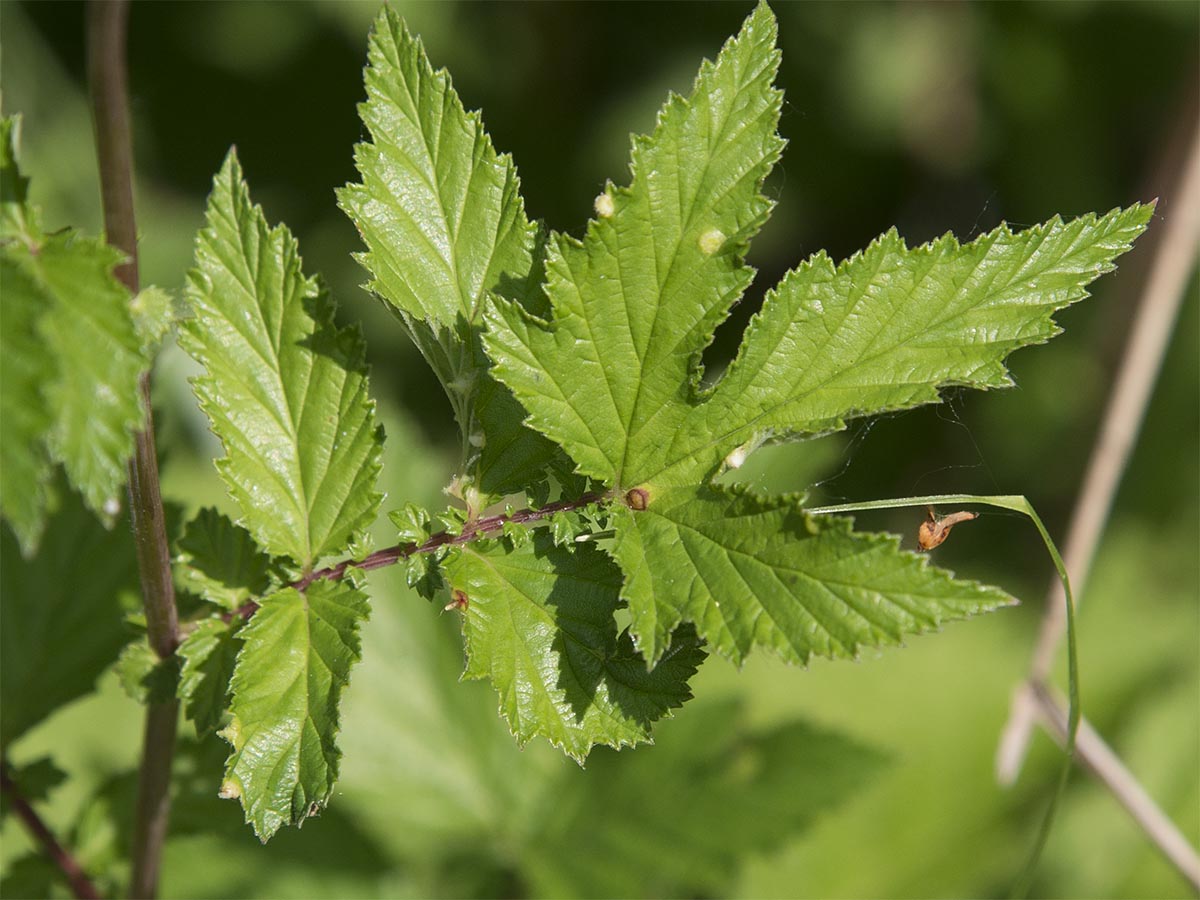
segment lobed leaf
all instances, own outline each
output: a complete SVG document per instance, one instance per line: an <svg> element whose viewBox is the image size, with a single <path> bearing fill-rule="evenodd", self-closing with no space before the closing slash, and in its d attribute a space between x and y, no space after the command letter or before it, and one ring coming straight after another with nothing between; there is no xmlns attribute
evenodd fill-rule
<svg viewBox="0 0 1200 900"><path fill-rule="evenodd" d="M526 217L515 168L510 157L497 154L477 112L466 112L445 70L433 71L420 40L410 34L397 12L386 6L376 19L369 45L369 65L364 76L368 98L359 111L373 139L356 147L355 158L362 180L339 191L339 203L354 222L369 250L357 257L372 276L367 286L394 311L447 390L472 457L469 466L483 491L500 494L521 487L531 471L539 470L554 452L553 446L521 424L523 413L508 391L489 376L478 333L484 298L491 291L524 303L539 303L541 233Z"/></svg>
<svg viewBox="0 0 1200 900"><path fill-rule="evenodd" d="M750 323L737 359L712 388L700 389L700 354L753 275L740 258L771 207L759 189L782 144L775 133L781 99L771 83L778 62L773 16L761 4L713 63L704 63L690 98L670 97L651 136L634 139L631 186L607 191L583 241L559 239L548 257L546 291L553 310L543 322L512 302L497 301L488 312L485 342L497 374L526 408L530 424L562 446L581 472L612 486L629 504L614 511L614 555L622 570L637 645L651 664L663 653L670 633L687 621L722 654L740 662L754 645L803 663L810 655L853 656L859 646L899 642L903 635L1011 601L1001 592L958 581L899 551L893 539L850 533L848 522L805 517L792 497L773 500L707 487L723 466L735 467L763 441L836 430L846 418L933 402L944 386L1000 387L1010 383L1001 360L1016 347L1045 341L1056 333L1051 313L1077 300L1145 228L1153 207L1141 205L1064 223L1057 219L1017 235L1003 227L963 247L950 236L911 251L893 231L837 268L821 254L785 277Z"/></svg>
<svg viewBox="0 0 1200 900"><path fill-rule="evenodd" d="M152 347L133 319L129 292L112 274L123 255L101 241L66 230L44 235L27 200L27 181L17 169L14 141L15 119L0 119L0 279L4 283L0 336L0 413L5 425L0 448L0 507L21 541L26 556L35 551L47 509L53 462L60 462L91 510L110 526L117 516L134 434L145 420L138 380L148 368Z"/></svg>
<svg viewBox="0 0 1200 900"><path fill-rule="evenodd" d="M270 229L260 208L252 204L233 150L215 180L207 211L207 224L196 240L196 266L190 274L187 295L194 314L181 326L180 343L206 370L194 382L195 392L226 452L217 467L242 512L240 521L270 555L289 557L308 569L322 556L342 551L373 518L382 497L375 490L383 438L368 391L364 341L358 328L338 329L334 323L334 305L318 282L303 275L296 242L284 226Z"/></svg>
<svg viewBox="0 0 1200 900"><path fill-rule="evenodd" d="M247 820L264 843L283 825L300 824L327 803L337 777L340 754L335 742L339 724L339 703L352 666L361 658L359 626L370 614L366 595L347 583L317 580L302 593L290 587L265 598L251 620L237 635L242 642L231 684L230 722L220 733L234 748L227 762L222 797L240 797Z"/></svg>
<svg viewBox="0 0 1200 900"><path fill-rule="evenodd" d="M622 597L628 599L640 648L650 662L656 660L680 622L695 622L698 631L720 654L740 663L754 646L765 647L788 661L806 664L811 656L854 658L860 648L900 644L905 636L935 630L944 622L988 611L1017 602L999 589L954 579L949 572L928 565L928 557L900 550L896 536L852 532L850 518L806 514L795 497L764 498L735 487L671 488L654 497L645 511L617 509L614 556L626 577Z"/></svg>
<svg viewBox="0 0 1200 900"><path fill-rule="evenodd" d="M490 678L499 694L501 711L520 744L539 734L581 763L595 743L618 747L649 740L651 724L692 697L686 685L705 655L691 627L678 630L655 667L648 671L627 630L618 635L614 614L619 606L620 572L604 552L587 543L568 548L556 546L549 531L539 530L518 549L505 541L456 548L445 561L446 577L459 602L467 651L466 679Z"/></svg>
<svg viewBox="0 0 1200 900"><path fill-rule="evenodd" d="M776 131L782 95L771 86L779 61L774 16L762 3L714 62L703 63L690 98L672 96L660 112L653 135L634 138L631 186L607 189L613 210L591 222L582 242L563 236L550 246L546 290L553 308L548 324L533 318L517 304L498 302L488 311L485 343L499 379L509 386L529 413L529 422L564 448L584 474L614 485L635 486L663 467L663 442L686 422L699 356L754 274L739 261L772 208L759 188L784 146Z"/></svg>

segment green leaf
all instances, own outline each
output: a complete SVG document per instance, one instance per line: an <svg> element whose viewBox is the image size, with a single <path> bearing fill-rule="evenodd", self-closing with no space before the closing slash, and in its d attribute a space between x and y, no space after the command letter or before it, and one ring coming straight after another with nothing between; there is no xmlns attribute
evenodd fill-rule
<svg viewBox="0 0 1200 900"><path fill-rule="evenodd" d="M457 548L446 558L445 569L450 586L466 596L462 622L467 646L466 678L490 678L500 695L500 709L520 744L539 734L581 763L595 743L618 747L649 740L651 724L692 697L686 684L705 656L691 628L681 628L655 668L648 671L627 630L618 635L614 614L619 606L620 573L605 553L591 545L579 544L570 549L554 546L552 534L541 528L518 550L505 541Z"/></svg>
<svg viewBox="0 0 1200 900"><path fill-rule="evenodd" d="M661 111L652 136L634 138L631 185L607 190L614 211L592 221L582 242L563 236L550 246L546 289L554 310L549 324L532 319L519 305L499 302L488 312L485 344L498 376L529 411L529 423L565 448L583 473L615 486L636 486L663 467L665 443L688 421L699 355L754 274L739 261L771 208L759 189L784 144L775 133L782 95L770 86L779 62L774 18L766 5L760 5L714 63L704 62L690 98L672 96Z"/></svg>
<svg viewBox="0 0 1200 900"><path fill-rule="evenodd" d="M358 258L373 277L367 286L397 314L415 343L440 378L454 407L470 458L467 462L482 491L499 494L515 490L555 452L551 444L521 425L522 411L507 390L490 378L477 332L486 294L494 292L527 304L539 303L541 235L526 217L516 170L509 156L497 154L477 112L466 112L445 71L433 71L420 40L410 34L397 12L386 5L374 23L365 78L368 99L359 109L373 141L356 146L355 160L363 181L340 190L339 203L355 223L369 250Z"/></svg>
<svg viewBox="0 0 1200 900"><path fill-rule="evenodd" d="M893 230L837 268L821 253L785 277L748 328L739 357L713 389L699 391L699 355L754 273L739 260L770 208L758 189L781 144L774 134L780 95L769 86L777 62L771 13L761 5L714 65L703 66L692 98L669 100L652 137L635 139L631 187L609 190L613 212L590 223L584 242L561 238L549 254L547 290L554 310L548 323L536 320L515 304L498 303L489 314L486 344L497 373L529 411L529 422L565 448L583 472L620 487L694 484L768 438L839 430L845 418L935 402L940 388L953 385L987 388L1011 384L1000 361L1017 347L1044 342L1058 332L1050 313L1086 296L1085 286L1102 274L1144 228L1154 208L1143 204L1065 223L1058 219L1015 235L1004 226L963 247L951 235L911 251Z"/></svg>
<svg viewBox="0 0 1200 900"><path fill-rule="evenodd" d="M519 856L531 884L529 894L550 897L712 897L736 895L736 878L743 866L794 842L796 837L864 788L887 766L885 754L844 735L794 720L769 728L751 728L746 711L734 700L693 704L688 713L663 724L653 745L630 756L603 751L592 754L586 772L570 772L555 789L553 801L545 805Z"/></svg>
<svg viewBox="0 0 1200 900"><path fill-rule="evenodd" d="M1013 383L1001 361L1016 348L1045 342L1060 332L1051 313L1088 296L1085 287L1106 271L1146 227L1155 205L1138 204L1100 216L1087 215L1065 223L1059 218L1015 234L1004 225L964 246L950 234L910 251L894 229L836 268L822 252L784 277L747 330L741 352L683 434L667 452L663 469L676 468L673 478L710 472L732 448L779 435L820 433L843 428L845 418L937 402L943 387L1001 388Z"/></svg>
<svg viewBox="0 0 1200 900"><path fill-rule="evenodd" d="M176 652L183 662L178 688L178 697L185 702L185 714L194 723L199 737L219 727L229 704L228 699L231 679L233 675L240 644L237 633L242 621L238 616L227 623L218 618L210 618L202 621L184 638Z"/></svg>
<svg viewBox="0 0 1200 900"><path fill-rule="evenodd" d="M339 703L352 666L360 657L359 625L369 616L366 595L344 583L317 580L303 594L290 587L264 599L256 614L237 636L243 641L232 680L231 720L221 734L234 748L227 762L222 797L240 797L248 822L265 842L283 825L300 823L318 812L330 797L337 776L340 753L335 743L339 722Z"/></svg>
<svg viewBox="0 0 1200 900"><path fill-rule="evenodd" d="M49 520L40 550L32 559L22 558L12 534L5 530L0 533L0 598L0 746L6 746L62 706L91 691L96 678L115 660L129 636L123 621L123 612L141 601L133 541L128 528L102 529L75 494L62 490L64 508Z"/></svg>
<svg viewBox="0 0 1200 900"><path fill-rule="evenodd" d="M196 238L196 267L189 275L188 296L194 315L182 324L179 342L206 370L194 382L196 393L227 453L217 466L241 512L241 522L266 551L310 567L320 556L339 552L372 520L382 496L374 491L383 439L368 392L364 342L358 328L338 329L334 323L334 304L316 280L303 276L296 243L284 226L270 229L260 208L253 205L232 150L215 181L207 212L207 225Z"/></svg>
<svg viewBox="0 0 1200 900"><path fill-rule="evenodd" d="M0 412L5 426L0 448L0 506L28 555L36 549L48 503L52 462L62 462L73 486L83 495L89 507L110 526L117 516L134 434L145 420L138 380L149 366L149 350L143 346L130 309L130 293L112 274L123 255L101 241L84 237L68 229L45 236L36 224L37 215L26 203L27 181L15 166L14 120L4 118L0 138L0 182L4 215L0 216L0 279L4 284L0 330Z"/></svg>
<svg viewBox="0 0 1200 900"><path fill-rule="evenodd" d="M132 300L130 306L138 333L141 337L143 350L147 356L152 356L168 333L175 322L177 315L174 299L169 292L156 286L150 286L140 291Z"/></svg>
<svg viewBox="0 0 1200 900"><path fill-rule="evenodd" d="M180 676L180 660L174 655L165 659L160 658L144 638L128 644L121 653L116 665L116 671L123 689L130 698L142 704L167 702L175 697Z"/></svg>
<svg viewBox="0 0 1200 900"><path fill-rule="evenodd" d="M67 780L67 775L47 755L26 764L13 768L7 773L23 798L32 804L46 799L51 791ZM0 795L0 821L7 815L10 809L9 796L6 792Z"/></svg>
<svg viewBox="0 0 1200 900"><path fill-rule="evenodd" d="M546 290L553 310L544 322L514 303L497 301L488 312L485 343L498 375L528 411L528 423L561 445L582 472L616 489L627 501L614 512L615 548L639 648L653 664L680 622L695 622L700 637L737 662L756 644L797 662L812 655L853 656L859 646L899 642L903 635L1009 602L1007 596L926 568L884 537L851 535L848 524L805 518L794 499L765 500L705 487L725 467L736 467L763 441L839 430L846 418L934 402L943 386L1001 387L1010 383L1001 360L1016 347L1043 342L1056 333L1052 312L1075 301L1145 227L1153 207L1140 205L1063 224L1059 219L1016 235L1004 227L963 247L950 237L910 251L893 231L836 269L822 253L785 277L747 329L739 356L712 388L701 388L701 353L754 274L741 260L770 207L759 188L781 145L775 133L781 99L770 83L778 63L773 16L761 4L714 63L703 64L691 98L669 98L652 136L634 139L631 185L607 190L583 241L561 238L550 249Z"/></svg>
<svg viewBox="0 0 1200 900"><path fill-rule="evenodd" d="M900 550L895 536L852 532L849 518L808 515L795 497L761 498L739 488L671 488L654 497L645 512L617 508L615 556L626 576L623 595L629 602L639 646L650 660L656 659L681 621L695 622L699 633L723 655L740 663L754 646L766 647L787 661L806 663L811 656L853 658L863 646L900 645L905 635L936 630L943 622L984 612L1017 602L998 589L953 579L950 573L928 565L928 556Z"/></svg>
<svg viewBox="0 0 1200 900"><path fill-rule="evenodd" d="M270 583L271 559L257 547L250 533L213 508L204 508L188 524L177 545L179 551L174 561L175 581L181 589L192 592L228 610L235 610L244 603L267 592Z"/></svg>

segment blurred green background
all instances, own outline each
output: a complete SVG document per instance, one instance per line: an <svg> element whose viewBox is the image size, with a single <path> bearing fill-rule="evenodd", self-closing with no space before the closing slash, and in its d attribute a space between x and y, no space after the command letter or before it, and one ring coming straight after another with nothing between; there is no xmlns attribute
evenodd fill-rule
<svg viewBox="0 0 1200 900"><path fill-rule="evenodd" d="M342 780L326 814L260 847L233 804L216 800L222 742L184 743L161 888L165 897L571 896L934 897L1006 895L1023 864L1061 758L1040 732L1016 789L996 787L992 756L1013 688L1027 667L1051 566L1028 522L988 512L936 552L939 564L1001 585L1026 603L854 663L817 663L807 672L758 657L740 671L714 658L696 679L692 704L659 727L657 745L619 754L598 750L583 770L540 742L518 750L500 720L489 684L462 684L456 622L407 591L396 572L372 576L374 611L344 708ZM714 345L711 362L727 359L766 285L820 247L841 259L894 224L912 244L950 230L967 239L1005 220L1017 226L1162 197L1152 229L1085 303L1059 315L1065 335L1011 359L1017 389L988 395L953 393L943 405L853 426L841 436L760 452L743 476L770 490L811 490L814 503L934 492L1025 493L1061 538L1161 225L1173 214L1173 181L1196 124L1200 6L1192 2L1078 4L779 4L786 153L767 189L780 205L750 254L761 275ZM454 425L438 385L386 313L361 290L354 228L335 207L333 189L353 179L352 144L366 137L355 112L373 3L135 3L131 17L130 66L143 282L180 290L212 174L235 143L256 200L296 232L309 270L325 275L347 321L364 321L387 444L388 503L437 503L455 464ZM395 3L519 169L530 214L578 235L606 178L625 182L629 131L648 131L667 89L686 90L702 56L712 57L749 11L750 4L448 3ZM1085 712L1194 844L1200 841L1200 448L1197 291L1194 279L1140 440L1105 535L1079 620ZM3 110L24 114L22 161L47 226L101 230L84 79L82 3L5 3L1 9ZM97 694L62 709L10 749L17 764L51 753L70 778L43 804L48 819L96 870L123 877L122 846L142 716L108 673ZM1076 772L1032 891L1043 897L1188 897L1189 889L1102 788ZM156 398L166 493L189 509L226 499L209 461L216 448L185 384L192 365L171 346L156 369ZM2 830L3 894L23 897L40 876L24 832L9 816ZM864 526L914 533L920 516L912 511L859 517Z"/></svg>

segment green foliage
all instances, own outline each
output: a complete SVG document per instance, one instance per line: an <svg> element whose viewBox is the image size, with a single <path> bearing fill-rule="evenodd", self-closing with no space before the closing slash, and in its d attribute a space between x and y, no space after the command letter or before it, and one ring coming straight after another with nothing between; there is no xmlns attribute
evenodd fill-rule
<svg viewBox="0 0 1200 900"><path fill-rule="evenodd" d="M330 797L337 775L340 753L334 742L338 727L338 705L352 665L360 658L359 626L368 616L367 596L349 584L317 581L302 592L289 588L265 598L255 616L237 635L243 643L231 683L230 723L220 733L234 748L227 763L222 796L241 798L247 821L264 842L284 824L297 824L317 813Z"/></svg>
<svg viewBox="0 0 1200 900"><path fill-rule="evenodd" d="M769 291L728 370L707 379L700 359L755 275L743 260L772 209L761 188L782 150L775 19L762 3L714 62L704 62L690 97L670 96L651 135L634 138L630 186L606 185L582 240L548 232L527 217L515 171L391 7L376 17L361 113L371 137L355 151L361 182L342 189L338 200L363 235L370 288L392 312L445 387L462 431L462 466L447 492L466 506L436 515L411 503L392 516L401 545L428 540L439 518L460 539L434 553L402 554L407 583L430 600L446 587L465 634L466 679L490 679L519 746L539 735L581 763L597 743L616 748L650 741L652 725L685 702L707 646L741 665L757 646L791 662L848 657L1014 601L1005 593L933 567L889 536L852 531L852 520L810 513L797 495L772 496L713 482L763 444L839 431L848 419L935 402L945 387L1007 387L1006 355L1057 333L1051 313L1076 301L1144 229L1153 208L1142 205L1013 233L1003 226L964 246L950 236L910 250L894 230L839 265L819 252ZM340 704L369 610L358 573L314 573L323 557L367 554L382 450L359 331L334 325L335 307L317 279L305 276L291 232L267 226L231 153L215 180L188 287L181 343L203 368L195 393L226 453L217 466L237 507L237 521L206 507L175 544L175 582L209 617L185 622L177 659L161 663L142 639L128 645L116 669L126 692L143 703L176 693L201 737L217 729L230 745L220 796L237 798L261 841L319 812L339 775ZM711 895L729 890L737 870L849 794L880 765L878 752L800 723L748 730L733 704L702 707L631 761L600 750L587 774L495 739L500 726L448 692L462 655L429 624L429 682L415 692L405 658L392 685L374 686L374 726L403 713L433 727L406 736L420 765L399 773L391 743L367 792L423 801L390 816L465 845L488 826L498 836L464 876L456 852L429 837L384 837L435 845L432 885L522 887L552 895ZM175 318L170 295L152 288L131 299L110 274L120 258L102 244L38 230L5 126L0 174L4 277L3 508L27 554L35 548L58 460L93 508L109 515L140 410L133 385ZM3 745L89 686L123 640L115 613L113 580L76 584L101 551L110 570L129 555L53 532L63 550L13 574L5 542ZM471 539L486 505L523 490L533 506L594 491L589 507L492 524L488 539ZM106 788L74 836L122 827ZM91 656L45 666L45 647L73 649L62 628L85 634ZM26 890L43 874L25 861L9 871ZM373 845L365 853L374 891L386 866ZM62 580L88 609L53 602ZM109 870L128 851L101 840ZM381 658L412 651L394 633ZM77 304L86 290L98 291L100 312ZM126 407L92 409L112 391Z"/></svg>
<svg viewBox="0 0 1200 900"><path fill-rule="evenodd" d="M138 577L134 550L128 529L96 529L95 520L73 493L62 490L63 508L48 521L40 548L33 558L23 558L11 532L0 530L0 598L0 747L5 747L60 707L91 691L97 676L114 661L130 636L123 620L126 608L137 601Z"/></svg>
<svg viewBox="0 0 1200 900"><path fill-rule="evenodd" d="M806 514L794 497L767 499L741 490L704 487L699 489L667 489L643 511L618 510L614 517L617 533L614 555L626 577L624 593L630 604L634 628L648 657L654 659L680 621L695 622L698 632L723 655L741 663L754 645L768 648L788 661L806 663L812 654L828 657L855 657L860 646L900 645L904 636L936 629L944 621L960 618L1016 602L1000 590L954 579L944 571L928 565L926 557L900 550L895 536L852 533L850 519Z"/></svg>
<svg viewBox="0 0 1200 900"><path fill-rule="evenodd" d="M142 704L168 702L175 696L180 675L180 659L175 655L163 659L158 656L144 638L126 645L117 661L116 671L125 692L130 698Z"/></svg>
<svg viewBox="0 0 1200 900"><path fill-rule="evenodd" d="M374 491L383 436L375 422L373 402L368 398L363 336L357 328L338 329L333 322L334 304L316 280L304 277L295 241L285 227L269 228L261 209L252 205L235 155L231 152L215 180L204 227L196 241L196 267L189 276L188 298L193 314L181 327L180 343L206 370L193 384L202 406L227 452L217 466L241 512L241 521L262 548L273 556L288 557L307 570L322 556L346 549L354 535L372 521L382 496Z"/></svg>
<svg viewBox="0 0 1200 900"><path fill-rule="evenodd" d="M198 623L182 642L176 654L183 659L178 688L178 697L185 702L185 714L194 722L198 736L203 736L220 725L228 705L229 688L240 646L235 637L242 621L237 617L227 623L218 618L210 618Z"/></svg>
<svg viewBox="0 0 1200 900"><path fill-rule="evenodd" d="M654 747L640 751L633 760L603 752L595 755L571 802L556 804L540 827L543 844L533 873L541 896L684 897L729 895L736 872L748 858L770 852L871 782L887 761L882 753L844 736L794 721L769 729L749 729L735 702L702 703L665 729ZM594 811L601 807L607 811L598 822Z"/></svg>
<svg viewBox="0 0 1200 900"><path fill-rule="evenodd" d="M147 324L148 333L140 334L127 290L112 274L123 255L104 243L68 229L46 234L27 198L28 181L17 169L15 139L18 119L0 118L0 278L4 283L2 327L0 331L0 415L4 422L4 436L0 444L0 507L28 556L36 550L51 500L50 487L54 463L62 463L72 485L82 494L90 509L111 527L117 515L134 437L145 417L138 381L149 365L149 346L166 326Z"/></svg>
<svg viewBox="0 0 1200 900"><path fill-rule="evenodd" d="M713 388L701 388L700 355L754 274L741 260L770 209L760 186L782 146L775 132L781 97L770 85L778 64L773 16L761 4L713 64L703 65L691 97L667 100L652 136L634 139L631 187L605 191L583 242L561 236L549 246L546 289L553 311L545 321L500 298L488 310L485 343L496 371L529 412L529 423L561 445L582 472L628 494L627 507L614 512L615 557L623 572L636 642L652 664L679 622L694 622L701 637L738 662L757 644L801 663L812 653L853 656L860 644L899 643L904 634L1010 602L1002 593L951 579L878 537L850 535L848 524L805 517L797 498L755 499L703 484L766 441L842 429L845 418L935 401L942 386L1000 387L1010 383L1000 360L1016 347L1045 340L1056 332L1048 313L1085 296L1084 288L1144 229L1153 207L1143 206L1012 234L1004 227L962 248L951 236L911 252L893 232L836 269L822 254L785 277L747 329L739 356Z"/></svg>
<svg viewBox="0 0 1200 900"><path fill-rule="evenodd" d="M205 508L189 523L178 543L174 566L175 580L180 587L228 610L234 610L246 602L265 593L270 585L271 559L257 547L247 531L213 508Z"/></svg>
<svg viewBox="0 0 1200 900"><path fill-rule="evenodd" d="M512 159L497 154L478 114L465 112L446 71L433 72L420 40L412 36L396 11L386 5L374 23L365 78L368 98L359 111L374 141L356 147L355 159L363 183L342 189L339 203L355 222L369 250L359 258L373 277L367 286L393 310L441 381L454 407L467 453L464 468L487 495L498 495L522 488L548 462L554 447L520 424L524 414L508 392L491 378L478 336L486 296L493 292L523 304L540 304L540 259L544 237L527 219Z"/></svg>
<svg viewBox="0 0 1200 900"><path fill-rule="evenodd" d="M555 545L551 534L543 529L521 548L508 547L505 541L455 549L446 561L449 586L460 593L467 654L466 678L490 678L501 697L500 709L520 744L539 734L582 763L593 744L632 745L648 739L652 723L690 698L687 682L705 656L691 628L681 629L663 657L650 672L626 629L618 636L614 615L619 606L620 573L606 553L587 543L567 549Z"/></svg>

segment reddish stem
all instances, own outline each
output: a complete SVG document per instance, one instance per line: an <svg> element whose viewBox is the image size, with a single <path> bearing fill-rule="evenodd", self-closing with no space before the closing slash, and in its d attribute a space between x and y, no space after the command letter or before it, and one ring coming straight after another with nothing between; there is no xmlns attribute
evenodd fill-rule
<svg viewBox="0 0 1200 900"><path fill-rule="evenodd" d="M100 898L100 894L79 863L57 840L44 822L21 792L18 785L12 780L7 762L0 764L0 787L12 808L66 879L77 898Z"/></svg>
<svg viewBox="0 0 1200 900"><path fill-rule="evenodd" d="M536 522L560 512L578 509L605 499L606 495L589 492L574 500L557 501L537 509L527 508L508 514L500 514L479 519L466 525L463 531L457 534L445 531L435 534L419 545L414 542L396 545L376 551L359 561L348 560L310 573L286 586L302 591L317 580L340 580L349 568L367 571L386 567L417 554L432 552L442 547L463 545L501 530L506 523L526 524ZM223 616L226 623L236 617L249 618L260 606L254 600L247 602L236 610Z"/></svg>

